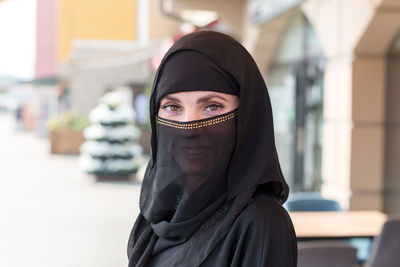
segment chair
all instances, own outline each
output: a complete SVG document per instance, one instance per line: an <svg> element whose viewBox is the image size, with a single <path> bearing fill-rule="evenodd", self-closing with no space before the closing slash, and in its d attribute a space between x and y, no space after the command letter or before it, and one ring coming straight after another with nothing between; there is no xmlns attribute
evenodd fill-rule
<svg viewBox="0 0 400 267"><path fill-rule="evenodd" d="M284 206L288 211L335 211L339 212L343 210L338 202L335 200L323 198L319 192L297 192L291 194ZM357 257L359 263L363 263L368 259L371 246L371 240L362 238L352 238L347 240L351 245L357 248Z"/></svg>
<svg viewBox="0 0 400 267"><path fill-rule="evenodd" d="M289 211L343 211L340 205L337 201L329 199L324 198L317 192L300 192L296 193L292 193L287 201L283 206Z"/></svg>
<svg viewBox="0 0 400 267"><path fill-rule="evenodd" d="M398 267L400 264L400 217L395 218L391 217L385 223L382 228L380 235L374 240L372 248L371 255L369 260L366 264L365 267Z"/></svg>
<svg viewBox="0 0 400 267"><path fill-rule="evenodd" d="M356 254L358 250L347 243L339 241L309 241L307 242L302 242L298 243L298 263L297 267L352 267L356 266L357 262Z"/></svg>

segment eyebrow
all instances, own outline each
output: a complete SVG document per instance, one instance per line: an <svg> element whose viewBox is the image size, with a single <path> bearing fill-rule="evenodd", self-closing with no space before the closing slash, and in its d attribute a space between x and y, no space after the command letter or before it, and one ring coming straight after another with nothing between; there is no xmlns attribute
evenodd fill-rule
<svg viewBox="0 0 400 267"><path fill-rule="evenodd" d="M228 100L222 96L221 96L217 94L211 94L204 97L198 99L197 102L198 103L203 103L208 101L213 98L218 98L224 100L226 102L228 102ZM174 97L170 96L166 95L168 96L163 97L161 101L166 100L174 101L175 102L179 103L181 102L179 98Z"/></svg>
<svg viewBox="0 0 400 267"><path fill-rule="evenodd" d="M227 99L226 99L223 97L219 95L215 94L212 94L201 98L197 100L197 103L201 103L206 102L213 98L218 98L224 100L226 102L228 102Z"/></svg>
<svg viewBox="0 0 400 267"><path fill-rule="evenodd" d="M166 96L162 98L161 101L166 100L168 100L178 102L180 103L181 101L177 98L169 96Z"/></svg>

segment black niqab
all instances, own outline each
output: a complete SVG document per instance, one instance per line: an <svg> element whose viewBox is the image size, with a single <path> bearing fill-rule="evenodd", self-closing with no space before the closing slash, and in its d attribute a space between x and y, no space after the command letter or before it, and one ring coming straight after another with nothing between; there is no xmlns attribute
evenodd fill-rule
<svg viewBox="0 0 400 267"><path fill-rule="evenodd" d="M198 266L205 262L235 224L236 219L250 203L260 188L268 188L267 193L283 204L288 195L288 187L281 172L275 146L271 106L265 83L253 59L239 43L230 37L216 32L203 31L188 35L180 39L166 54L156 74L150 102L150 111L152 130L152 157L145 174L140 199L140 214L133 228L128 246L129 266L145 266L151 258L168 251L174 258L166 266ZM213 91L239 95L239 109L219 116L203 120L182 123L157 117L160 100L167 94L185 91L200 91Z"/></svg>

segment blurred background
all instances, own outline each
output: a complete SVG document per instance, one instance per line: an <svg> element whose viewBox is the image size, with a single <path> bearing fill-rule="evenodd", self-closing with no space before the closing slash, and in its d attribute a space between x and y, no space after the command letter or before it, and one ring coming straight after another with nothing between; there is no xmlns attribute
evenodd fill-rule
<svg viewBox="0 0 400 267"><path fill-rule="evenodd" d="M388 214L400 212L400 142L400 0L200 0L0 0L0 266L127 266L126 246L130 230L138 213L138 200L141 178L149 156L148 99L155 71L168 48L184 34L205 29L223 32L239 40L253 56L267 84L273 107L276 143L283 172L293 193L312 192L337 202L343 210L377 210Z"/></svg>

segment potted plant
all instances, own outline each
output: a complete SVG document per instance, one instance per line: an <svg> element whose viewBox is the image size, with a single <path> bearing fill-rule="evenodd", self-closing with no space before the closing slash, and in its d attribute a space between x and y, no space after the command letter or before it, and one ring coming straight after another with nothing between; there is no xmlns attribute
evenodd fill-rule
<svg viewBox="0 0 400 267"><path fill-rule="evenodd" d="M84 134L86 141L81 147L81 154L80 161L82 166L87 173L96 175L97 180L104 180L129 179L130 175L136 172L145 159L142 148L139 144L137 140L140 136L140 129L134 125L134 112L132 107L125 103L123 95L117 92L109 92L101 99L99 104L91 111L89 118L91 125L85 129Z"/></svg>
<svg viewBox="0 0 400 267"><path fill-rule="evenodd" d="M67 154L78 155L80 146L84 143L85 139L84 140L83 132L84 128L89 124L86 118L82 116L72 114L68 112L66 112L53 117L49 120L48 125L50 133L50 145L52 154Z"/></svg>

